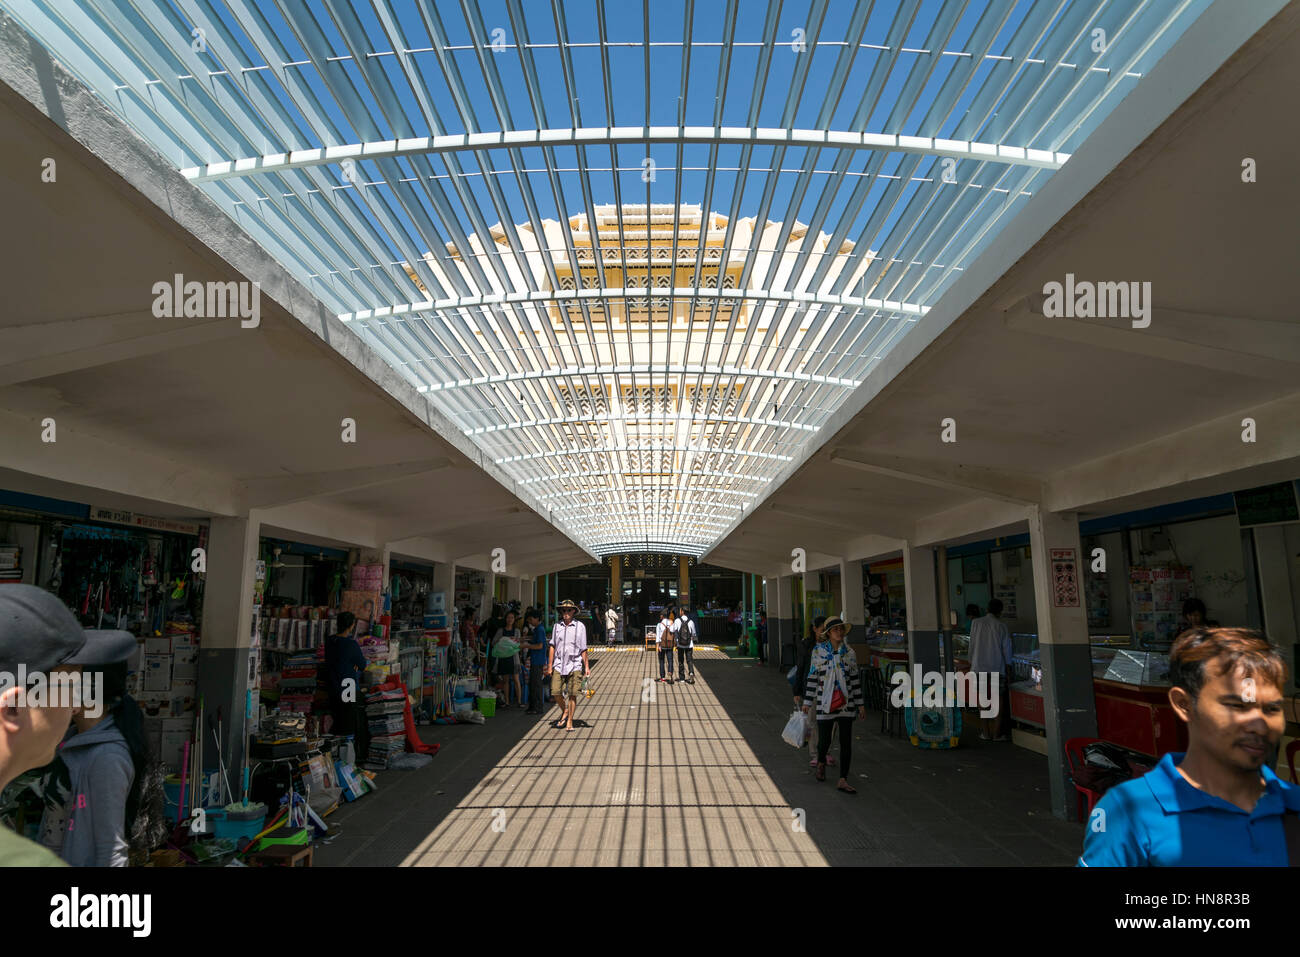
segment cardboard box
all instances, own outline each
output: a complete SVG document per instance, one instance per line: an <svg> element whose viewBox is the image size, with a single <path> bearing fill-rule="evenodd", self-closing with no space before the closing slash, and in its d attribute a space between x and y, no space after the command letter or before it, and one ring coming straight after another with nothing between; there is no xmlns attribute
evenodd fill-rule
<svg viewBox="0 0 1300 957"><path fill-rule="evenodd" d="M163 635L165 636L147 636L144 641L145 651L145 655L169 655L173 652L172 637Z"/></svg>
<svg viewBox="0 0 1300 957"><path fill-rule="evenodd" d="M173 655L172 670L172 681L187 680L197 680L198 653L197 649L183 652L178 652Z"/></svg>
<svg viewBox="0 0 1300 957"><path fill-rule="evenodd" d="M160 736L158 755L165 765L176 768L181 767L185 743L190 739L187 731L174 732L163 731Z"/></svg>
<svg viewBox="0 0 1300 957"><path fill-rule="evenodd" d="M146 692L168 692L171 688L172 678L171 673L172 655L154 655L146 654L144 668L144 687Z"/></svg>
<svg viewBox="0 0 1300 957"><path fill-rule="evenodd" d="M183 651L193 651L198 649L200 643L198 635L194 633L184 633L171 636L171 651L174 653L179 653Z"/></svg>

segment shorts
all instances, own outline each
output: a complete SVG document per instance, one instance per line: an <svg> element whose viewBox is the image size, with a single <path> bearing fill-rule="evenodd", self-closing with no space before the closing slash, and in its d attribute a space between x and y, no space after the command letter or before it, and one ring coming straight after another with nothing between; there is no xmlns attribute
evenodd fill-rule
<svg viewBox="0 0 1300 957"><path fill-rule="evenodd" d="M493 670L496 675L504 677L514 675L516 670L515 665L515 659L513 655L507 657L494 659L495 667Z"/></svg>
<svg viewBox="0 0 1300 957"><path fill-rule="evenodd" d="M553 671L551 677L551 692L554 699L565 695L576 698L580 695L583 672L580 667L568 675L562 675L557 671Z"/></svg>

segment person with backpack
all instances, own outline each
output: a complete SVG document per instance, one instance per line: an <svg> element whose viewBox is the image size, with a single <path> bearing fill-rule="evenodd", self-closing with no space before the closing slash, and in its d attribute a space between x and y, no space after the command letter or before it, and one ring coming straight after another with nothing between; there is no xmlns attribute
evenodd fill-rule
<svg viewBox="0 0 1300 957"><path fill-rule="evenodd" d="M696 626L684 607L678 611L677 617L672 626L677 651L678 665L678 681L687 681L691 684L695 684L695 677L693 657L693 647L696 634Z"/></svg>
<svg viewBox="0 0 1300 957"><path fill-rule="evenodd" d="M673 621L671 608L666 606L660 611L660 619L656 632L656 647L658 656L659 674L658 682L673 683L673 656L674 638L672 626ZM665 679L665 667L667 676Z"/></svg>
<svg viewBox="0 0 1300 957"><path fill-rule="evenodd" d="M137 639L127 631L86 631L87 645L70 661L81 664L83 673L96 675L92 686L102 698L97 702L86 702L73 713L73 730L63 742L56 757L41 778L47 808L42 820L42 842L71 866L127 866L149 752L145 741L142 711L127 691L128 661L137 649Z"/></svg>

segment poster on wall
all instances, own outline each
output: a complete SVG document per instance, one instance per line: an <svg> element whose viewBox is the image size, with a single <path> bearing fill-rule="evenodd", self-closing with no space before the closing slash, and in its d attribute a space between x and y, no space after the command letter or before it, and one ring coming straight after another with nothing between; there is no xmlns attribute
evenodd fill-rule
<svg viewBox="0 0 1300 957"><path fill-rule="evenodd" d="M1079 607L1079 592L1075 548L1050 549L1050 558L1052 569L1053 591L1053 607Z"/></svg>
<svg viewBox="0 0 1300 957"><path fill-rule="evenodd" d="M994 588L994 596L1002 602L1003 606L1002 619L1018 619L1017 598L1017 591L1015 585L1001 585Z"/></svg>

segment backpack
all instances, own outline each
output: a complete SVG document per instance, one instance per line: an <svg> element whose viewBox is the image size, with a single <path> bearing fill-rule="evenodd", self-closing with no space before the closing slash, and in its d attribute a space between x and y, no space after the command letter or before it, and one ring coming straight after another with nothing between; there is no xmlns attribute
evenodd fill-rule
<svg viewBox="0 0 1300 957"><path fill-rule="evenodd" d="M696 635L696 630L693 620L689 618L682 618L681 633L685 636L681 643L682 647L689 648L693 646Z"/></svg>
<svg viewBox="0 0 1300 957"><path fill-rule="evenodd" d="M660 640L659 649L669 651L673 650L675 643L674 637L670 627L664 627L662 631L662 635Z"/></svg>

